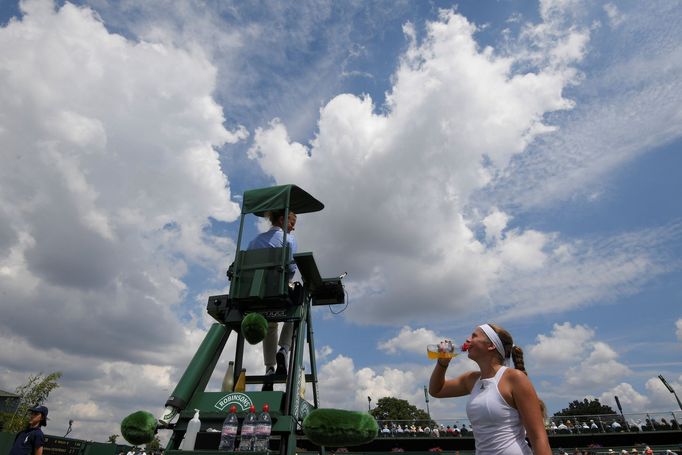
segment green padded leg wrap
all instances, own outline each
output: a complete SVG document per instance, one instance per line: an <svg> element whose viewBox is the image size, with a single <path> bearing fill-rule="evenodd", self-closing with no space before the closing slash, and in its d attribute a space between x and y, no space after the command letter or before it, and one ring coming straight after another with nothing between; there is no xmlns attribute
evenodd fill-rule
<svg viewBox="0 0 682 455"><path fill-rule="evenodd" d="M377 435L379 430L378 425L374 417L367 413L335 409L316 409L306 416L303 423L303 430L306 436L314 443L321 446L330 446L334 447L359 445L371 442Z"/></svg>

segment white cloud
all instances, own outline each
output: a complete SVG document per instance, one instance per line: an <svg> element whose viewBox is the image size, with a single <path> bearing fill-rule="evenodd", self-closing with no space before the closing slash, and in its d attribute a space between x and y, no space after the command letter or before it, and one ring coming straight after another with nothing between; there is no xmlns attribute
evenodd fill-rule
<svg viewBox="0 0 682 455"><path fill-rule="evenodd" d="M609 25L614 28L620 25L625 19L624 15L620 11L616 5L612 3L608 3L603 6L603 8L607 15L609 20Z"/></svg>
<svg viewBox="0 0 682 455"><path fill-rule="evenodd" d="M91 329L102 334L100 321L107 320L113 337L125 337L125 331L137 328L140 335L166 338L177 323L169 307L180 302L187 288L181 280L190 262L212 266L224 260L230 240L208 234L209 217L229 222L238 215L238 207L231 202L227 179L222 173L214 147L243 138L243 131L230 132L224 128L221 109L210 97L215 84L215 69L201 56L158 44L130 42L107 31L91 10L67 4L55 11L49 2L34 0L21 3L26 15L0 30L0 47L3 53L0 116L4 122L0 198L4 214L2 226L12 240L0 258L2 287L10 298L5 313L6 328L38 342L41 337L26 329L22 308L39 301L50 302L55 330L78 322L84 334ZM155 319L162 324L144 329L139 326ZM113 340L100 335L103 344Z"/></svg>
<svg viewBox="0 0 682 455"><path fill-rule="evenodd" d="M623 409L624 414L647 411L651 411L649 398L635 390L631 384L623 382L610 389L606 392L602 393L599 398L601 403L611 406L614 410L618 411L617 405L613 396L618 396L620 402Z"/></svg>
<svg viewBox="0 0 682 455"><path fill-rule="evenodd" d="M561 127L553 133L538 138L525 153L515 157L506 173L492 185L494 191L486 195L497 207L509 204L531 207L549 207L559 201L587 198L608 188L610 174L643 154L669 143L682 135L680 117L682 60L679 47L682 33L676 23L678 5L673 2L664 2L657 4L638 5L632 14L615 29L601 32L593 46L598 54L588 59L589 73L580 76L580 84L573 91L578 102L570 115L554 116ZM588 15L590 4L586 3L583 14Z"/></svg>
<svg viewBox="0 0 682 455"><path fill-rule="evenodd" d="M176 313L189 296L184 274L192 267L203 267L217 284L233 247L230 239L210 234L210 219L229 222L238 216L239 208L231 199L228 180L222 171L215 148L245 138L244 129L226 130L221 107L212 99L217 72L203 54L156 43L131 41L107 31L94 11L67 3L56 9L51 1L29 0L20 3L24 15L0 29L0 139L2 143L0 177L0 281L3 297L3 316L0 321L0 380L9 387L23 382L37 364L45 371L64 371L62 386L51 395L51 429L64 432L69 417L77 421L73 436L106 438L126 414L140 408L155 411L164 401L204 334L203 320L179 321ZM203 311L202 305L189 312Z"/></svg>
<svg viewBox="0 0 682 455"><path fill-rule="evenodd" d="M403 399L420 408L425 409L423 388L426 384L433 368L432 362L427 365L409 365L398 367L357 368L352 359L340 355L321 366L318 377L319 381L321 406L345 409L366 410L368 405L367 396L371 397L373 406L382 397L392 397ZM431 399L430 408L432 417L439 419L465 415L466 400L441 400ZM452 377L472 369L473 363L465 358L459 357L452 362L448 372L448 377Z"/></svg>
<svg viewBox="0 0 682 455"><path fill-rule="evenodd" d="M327 358L333 353L333 349L328 345L326 345L316 350L316 357L317 361L321 362L326 361Z"/></svg>
<svg viewBox="0 0 682 455"><path fill-rule="evenodd" d="M679 63L673 27L644 41L653 49L586 79L576 70L594 35L577 25L584 3L576 1L541 2L542 23L527 26L512 50L481 48L474 38L477 27L451 11L429 24L424 38L407 26L408 47L393 77L386 105L376 106L370 96L338 95L320 108L317 137L309 145L297 142L301 130L311 130L308 112L317 112L322 94L334 92L329 76L338 48L298 79L279 109L296 113L258 129L249 155L280 183L296 182L326 203L324 217L301 217L301 243L312 245L324 276L347 271L351 305L346 315L358 322L416 324L419 319L443 323L483 312L512 317L564 311L636 292L646 280L668 270L661 265L662 245L679 235L679 226L622 234L609 239L573 240L524 225L519 208L542 208L579 194L604 194L593 185L610 170L647 150L679 136ZM57 11L49 1L24 1L25 16L0 29L0 139L5 146L0 152L0 287L3 292L3 321L0 325L0 378L5 383L20 383L29 357L51 370L65 370L64 386L53 394L55 430L73 414L101 439L114 432L121 417L136 408L158 411L211 322L203 312L205 294L194 296L183 278L192 268L205 267L209 276L221 279L233 242L210 234L209 218L232 222L238 213L214 148L245 138L244 128L229 131L214 92L260 116L258 104L291 81L281 77L268 86L269 96L252 99L250 39L267 35L271 44L291 35L293 46L306 43L314 35L307 29L269 28L251 24L238 30L222 26L219 15L178 4L157 23L149 19L159 3L123 2L123 12L140 19L131 29L146 40L138 43L108 32L94 12L68 4ZM339 355L321 367L322 405L366 410L366 397L397 396L420 404L431 365L389 365L357 369L353 360ZM630 373L610 346L595 339L592 327L564 323L535 345L535 359L575 362L566 379L569 387L613 386L634 405L644 400L619 377ZM384 350L422 352L429 329L407 329L380 345ZM580 82L588 93L611 94L610 87L626 87L611 97L578 102L567 117L555 113L575 106L563 90ZM447 416L462 414L465 400L433 400L432 412ZM324 22L331 10L306 4L302 22L307 28ZM41 308L51 319L40 332L27 331L36 321L24 308ZM262 370L260 346L247 346L247 371ZM287 50L259 43L261 60L284 58ZM461 355L447 373L454 375L473 366ZM634 19L629 14L613 40L627 38ZM578 353L568 337L583 334L590 345ZM219 384L227 362L222 358L210 384ZM176 314L188 310L194 318L180 324ZM323 362L334 350L325 345L318 355ZM657 42L665 32L671 34L670 42ZM650 67L667 69L651 76ZM240 65L230 59L240 52Z"/></svg>
<svg viewBox="0 0 682 455"><path fill-rule="evenodd" d="M376 76L355 70L357 60L385 58L384 54L367 56L363 53L366 43L375 43L376 36L373 32L367 35L361 32L376 27L382 27L409 8L408 4L392 3L389 9L381 2L337 3L326 0L305 0L272 4L265 8L242 2L216 2L199 9L187 3L169 3L164 0L148 0L144 2L126 0L115 2L92 2L108 23L146 41L160 42L206 54L218 69L220 84L216 87L217 97L223 101L228 119L236 119L250 128L265 124L274 116L284 119L293 138L306 137L311 133L321 104L336 94L343 78L349 75ZM323 48L325 52L313 52L311 48Z"/></svg>
<svg viewBox="0 0 682 455"><path fill-rule="evenodd" d="M536 338L537 343L526 347L527 362L531 364L530 370L541 369L546 372L550 370L556 372L552 375L562 380L561 388L564 393L582 393L594 389L602 389L623 380L631 375L633 371L619 360L619 354L606 343L597 339L597 331L589 326L567 322L559 324L555 322L549 335L539 334ZM551 388L556 388L558 384L553 384Z"/></svg>
<svg viewBox="0 0 682 455"><path fill-rule="evenodd" d="M646 381L645 386L649 396L649 400L650 404L649 409L655 411L663 411L676 410L677 407L675 397L668 389L658 377L651 377ZM676 392L682 389L682 375L677 375L677 376L665 374L664 376L667 382Z"/></svg>
<svg viewBox="0 0 682 455"><path fill-rule="evenodd" d="M562 324L554 324L550 335L539 334L536 339L538 344L529 346L526 350L530 360L539 365L547 366L559 364L572 364L579 360L590 346L595 335L595 331L587 326L581 325L572 326L568 321Z"/></svg>
<svg viewBox="0 0 682 455"><path fill-rule="evenodd" d="M676 330L676 332L675 333L678 340L678 341L682 341L682 317L675 322Z"/></svg>
<svg viewBox="0 0 682 455"><path fill-rule="evenodd" d="M528 203L527 194L544 202L565 194L570 176L554 177L553 152L563 157L563 148L542 155L543 168L524 167L540 140L553 141L560 136L543 134L555 129L545 121L550 113L571 108L574 104L563 96L563 89L581 80L571 66L585 56L588 32L560 19L559 11L580 16L578 2L544 4L546 22L525 28L523 37L509 53L497 53L491 48L480 49L473 37L476 27L458 14L444 11L438 20L428 24L425 38L419 43L413 24L404 26L409 45L394 76L386 105L379 109L369 96L338 95L321 108L316 137L308 146L290 139L285 124L275 118L268 127L257 129L249 156L279 183L295 182L326 203L324 217L306 219L301 238L316 251L321 270L348 271L351 297L364 303L346 314L356 322L419 323L447 314L467 315L475 311L497 310L505 318L560 312L634 293L653 277L669 271L661 258L666 238L676 238L681 230L675 226L621 234L618 238L570 240L557 233L524 227L506 228L513 215L494 206L483 194L511 203ZM553 179L541 181L552 187L540 191L522 184L547 177L544 171L551 170ZM576 162L567 154L560 164Z"/></svg>
<svg viewBox="0 0 682 455"><path fill-rule="evenodd" d="M501 275L493 292L495 298L508 304L510 308L502 313L498 319L515 318L543 313L554 313L587 306L596 301L617 303L619 298L635 293L651 278L673 270L676 265L668 261L670 254L665 243L680 236L680 226L672 225L613 236L605 239L587 239L571 242L561 242L548 236L543 239L546 243L544 257L537 251L537 265L542 258L542 268L525 270L518 268L512 273Z"/></svg>
<svg viewBox="0 0 682 455"><path fill-rule="evenodd" d="M424 328L413 329L408 326L403 326L398 335L388 340L383 341L378 344L379 349L389 354L396 354L402 351L408 352L425 354L427 344L436 344L447 337L440 336L431 330Z"/></svg>
<svg viewBox="0 0 682 455"><path fill-rule="evenodd" d="M175 385L197 346L192 342L196 337L192 334L187 335L177 334L179 338L190 340L186 346L176 346L174 352L159 351L148 362L110 361L96 357L87 357L77 353L66 353L49 345L34 347L25 340L0 331L3 342L0 346L0 356L3 366L0 372L0 382L7 388L24 383L30 374L35 374L32 365L39 364L44 374L59 370L64 374L59 381L60 387L52 392L46 404L50 410L49 430L55 434L65 433L70 419L74 420L73 437L105 439L108 435L121 432L117 427L123 417L136 410L143 409L157 414L172 391L169 381ZM26 358L31 358L31 363L27 365ZM198 331L199 337L204 332Z"/></svg>
<svg viewBox="0 0 682 455"><path fill-rule="evenodd" d="M482 220L482 224L484 225L485 229L486 240L489 242L494 240L498 240L502 237L502 232L506 229L507 225L510 220L509 216L496 208L493 208L491 212Z"/></svg>
<svg viewBox="0 0 682 455"><path fill-rule="evenodd" d="M479 49L472 35L477 29L462 16L444 11L438 21L427 24L427 36L420 44L413 39L394 77L394 84L387 98L387 114L378 114L369 96L338 95L320 110L319 131L310 148L290 140L283 124L278 121L256 131L250 155L279 182L295 181L327 204L324 224L311 218L305 241L315 246L320 258L335 258L335 266L347 271L354 282L355 298L366 302L348 316L356 320L381 320L390 324L408 315L426 319L444 311L470 311L472 302L488 297L499 270L527 270L543 266L549 235L534 231L513 231L497 249L488 251L476 238L472 229L482 221L463 216L471 193L487 185L493 174L538 135L547 130L542 120L544 113L571 106L561 92L572 76L556 70L557 64L533 73L513 74L513 58L497 55L490 49ZM418 290L429 289L428 296ZM377 280L388 286L376 286Z"/></svg>
<svg viewBox="0 0 682 455"><path fill-rule="evenodd" d="M602 386L619 381L631 374L632 372L628 367L617 360L618 354L606 344L602 342L595 342L588 357L582 360L580 364L574 367L568 368L565 375L566 383L577 388L593 387L598 385Z"/></svg>
<svg viewBox="0 0 682 455"><path fill-rule="evenodd" d="M549 238L546 234L533 230L528 230L522 233L514 232L507 233L504 239L497 247L502 262L507 264L511 267L523 270L536 270L544 265L547 255L543 250L548 242Z"/></svg>

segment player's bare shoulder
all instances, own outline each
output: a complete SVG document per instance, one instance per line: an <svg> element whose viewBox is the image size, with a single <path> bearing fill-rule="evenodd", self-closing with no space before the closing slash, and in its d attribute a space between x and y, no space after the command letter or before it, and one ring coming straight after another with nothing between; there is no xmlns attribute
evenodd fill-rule
<svg viewBox="0 0 682 455"><path fill-rule="evenodd" d="M522 384L529 383L530 381L527 375L523 371L513 368L508 368L506 372L505 371L505 375L508 381L513 384Z"/></svg>

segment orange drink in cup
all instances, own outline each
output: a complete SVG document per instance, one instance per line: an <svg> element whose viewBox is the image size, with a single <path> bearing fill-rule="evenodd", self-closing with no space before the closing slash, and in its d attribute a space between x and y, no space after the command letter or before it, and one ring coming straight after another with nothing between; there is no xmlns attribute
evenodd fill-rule
<svg viewBox="0 0 682 455"><path fill-rule="evenodd" d="M456 350L454 344L449 340L445 340L437 344L433 344L427 345L427 352L428 358L432 360L442 358L446 358L450 359L460 354ZM465 342L460 348L461 352L467 351L468 347L468 343Z"/></svg>

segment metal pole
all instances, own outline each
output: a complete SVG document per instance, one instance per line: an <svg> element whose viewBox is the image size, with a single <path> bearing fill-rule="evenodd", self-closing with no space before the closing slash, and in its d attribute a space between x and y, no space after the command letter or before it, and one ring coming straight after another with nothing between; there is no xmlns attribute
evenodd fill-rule
<svg viewBox="0 0 682 455"><path fill-rule="evenodd" d="M679 407L680 407L680 410L682 410L682 403L679 398L675 392L673 392L673 393L675 397Z"/></svg>
<svg viewBox="0 0 682 455"><path fill-rule="evenodd" d="M429 426L430 424L431 418L430 414L429 405L429 401L427 389L426 385L424 385L424 389L425 401L427 410L427 414L429 419Z"/></svg>
<svg viewBox="0 0 682 455"><path fill-rule="evenodd" d="M71 418L69 421L69 424L66 432L64 436L65 437L72 431L72 427L73 421Z"/></svg>
<svg viewBox="0 0 682 455"><path fill-rule="evenodd" d="M625 425L626 430L629 432L630 430L629 425L625 417L624 416L623 410L620 402L618 396L614 396L615 401L623 419L623 421Z"/></svg>
<svg viewBox="0 0 682 455"><path fill-rule="evenodd" d="M368 412L371 412L371 397L369 396L367 397L368 401Z"/></svg>
<svg viewBox="0 0 682 455"><path fill-rule="evenodd" d="M679 407L681 411L682 409L682 403L681 403L679 398L672 387L671 387L662 375L658 375L658 377L664 385L675 397Z"/></svg>

